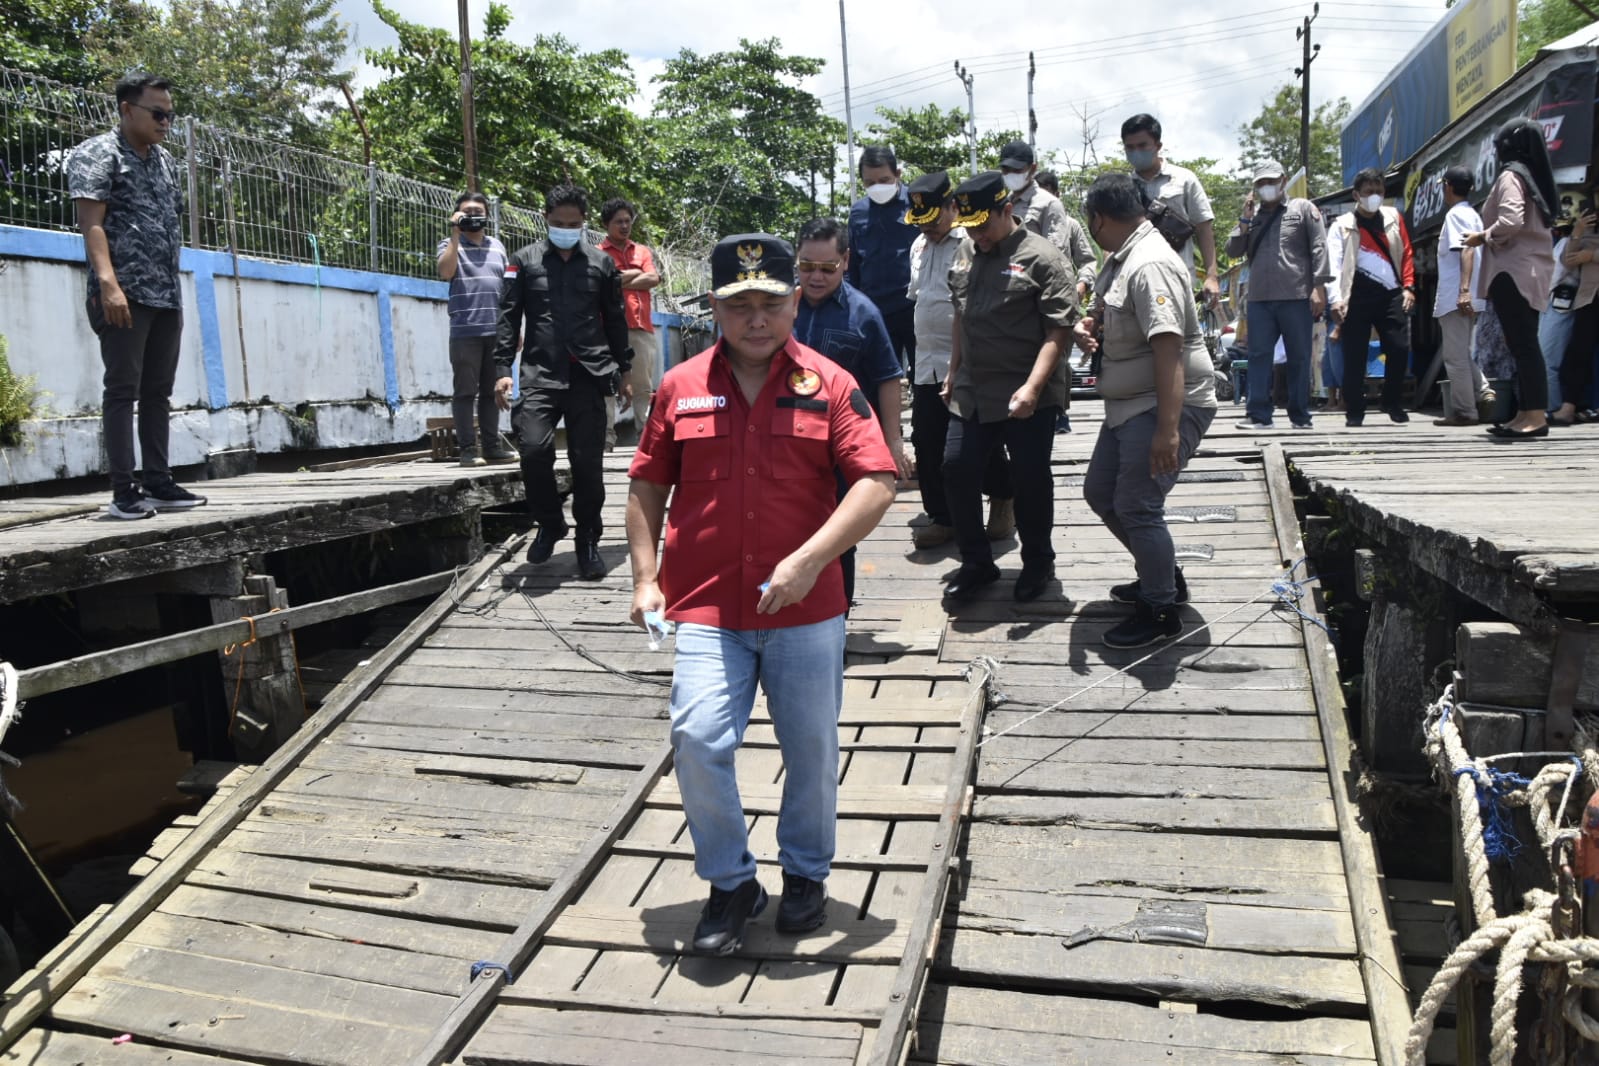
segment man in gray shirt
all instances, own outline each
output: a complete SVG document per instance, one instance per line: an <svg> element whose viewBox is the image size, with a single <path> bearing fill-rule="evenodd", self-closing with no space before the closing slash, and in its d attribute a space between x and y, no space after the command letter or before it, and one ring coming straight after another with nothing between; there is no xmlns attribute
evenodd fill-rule
<svg viewBox="0 0 1599 1066"><path fill-rule="evenodd" d="M487 202L482 193L467 190L458 197L449 237L440 242L437 251L438 276L449 283L450 356L453 378L452 413L462 467L478 467L490 462L511 462L519 457L501 441L495 389L497 374L494 358L498 325L499 299L508 258L503 244L483 231L487 223ZM476 431L473 424L474 409L477 419Z"/></svg>
<svg viewBox="0 0 1599 1066"><path fill-rule="evenodd" d="M1247 258L1249 270L1247 313L1249 383L1247 417L1237 424L1244 429L1273 429L1272 377L1274 352L1280 336L1287 358L1288 414L1294 429L1310 429L1309 396L1313 320L1321 318L1326 306L1326 284L1332 280L1324 228L1318 208L1307 199L1284 199L1284 168L1269 160L1258 167L1242 214L1224 249L1230 258Z"/></svg>
<svg viewBox="0 0 1599 1066"><path fill-rule="evenodd" d="M158 511L202 506L207 500L175 484L169 463L170 399L175 381L182 328L182 304L179 277L180 223L183 213L183 183L178 164L162 145L176 116L168 81L145 73L129 73L114 88L120 117L118 128L80 143L66 162L69 194L74 200L89 267L87 309L91 327L99 338L105 371L102 409L103 431L113 497L108 514L117 519L149 519ZM141 478L135 478L134 403L138 403L138 436L142 462Z"/></svg>

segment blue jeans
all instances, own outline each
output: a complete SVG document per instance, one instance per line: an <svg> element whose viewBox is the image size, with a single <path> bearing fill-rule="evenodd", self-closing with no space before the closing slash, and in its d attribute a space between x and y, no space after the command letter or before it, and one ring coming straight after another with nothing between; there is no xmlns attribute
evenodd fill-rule
<svg viewBox="0 0 1599 1066"><path fill-rule="evenodd" d="M1153 476L1150 471L1150 452L1157 419L1157 411L1149 410L1116 427L1103 424L1086 472L1083 490L1085 500L1121 544L1133 555L1142 599L1156 609L1175 603L1175 546L1164 516L1164 501L1178 481L1178 473ZM1184 405L1179 424L1179 471L1186 467L1216 415L1216 409Z"/></svg>
<svg viewBox="0 0 1599 1066"><path fill-rule="evenodd" d="M1287 408L1290 421L1295 425L1310 425L1309 399L1312 334L1312 316L1309 300L1251 300L1247 307L1249 385L1247 413L1252 421L1267 425L1273 421L1272 380L1274 350L1279 337L1283 340L1287 359Z"/></svg>
<svg viewBox="0 0 1599 1066"><path fill-rule="evenodd" d="M1563 402L1559 379L1560 371L1573 330L1574 320L1572 313L1559 311L1549 308L1539 315L1538 339L1545 363L1549 394L1548 405L1551 410L1559 408Z"/></svg>
<svg viewBox="0 0 1599 1066"><path fill-rule="evenodd" d="M777 836L780 862L785 872L818 881L827 879L835 847L839 752L838 723L842 700L845 618L842 614L815 624L760 630L734 630L690 623L678 625L670 709L676 774L694 846L696 874L727 891L755 876L756 862L748 847L748 828L735 776L735 757L751 715L758 680L764 691L785 766Z"/></svg>

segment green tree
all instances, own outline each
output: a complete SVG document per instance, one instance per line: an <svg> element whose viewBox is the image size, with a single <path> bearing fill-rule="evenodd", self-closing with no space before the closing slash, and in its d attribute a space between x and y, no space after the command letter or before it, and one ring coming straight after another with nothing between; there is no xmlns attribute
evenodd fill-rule
<svg viewBox="0 0 1599 1066"><path fill-rule="evenodd" d="M1532 60L1540 48L1584 28L1591 20L1584 10L1570 0L1522 0L1518 6L1517 29L1517 66Z"/></svg>
<svg viewBox="0 0 1599 1066"><path fill-rule="evenodd" d="M84 42L93 33L100 32L118 18L118 6L107 0L7 0L5 18L0 23L0 56L4 65L71 84L81 85L97 82L107 73L99 58L86 49Z"/></svg>
<svg viewBox="0 0 1599 1066"><path fill-rule="evenodd" d="M483 31L471 44L479 181L485 192L525 206L540 207L547 189L568 180L583 186L596 199L620 194L637 196L643 190L646 155L641 122L625 106L636 90L624 53L614 50L586 54L560 35L538 35L530 46L507 39L512 14L504 4L492 3L485 17ZM362 94L360 101L372 140L372 158L376 166L442 185L460 186L465 172L459 85L459 44L455 32L409 22L379 0L372 0L378 16L398 34L397 46L365 50L366 59L386 76ZM337 127L347 151L360 154L360 134L348 117L341 117Z"/></svg>
<svg viewBox="0 0 1599 1066"><path fill-rule="evenodd" d="M684 48L654 80L661 86L650 125L661 185L675 220L670 236L679 241L705 246L718 235L747 231L766 231L790 236L819 209L826 192L817 186L832 174L844 125L823 113L819 100L800 84L824 69L822 59L784 54L779 39L741 40L736 50L702 55Z"/></svg>
<svg viewBox="0 0 1599 1066"><path fill-rule="evenodd" d="M980 171L998 169L1000 152L1005 145L1013 141L1026 139L1022 131L1010 129L996 129L980 135L977 140L978 167Z"/></svg>
<svg viewBox="0 0 1599 1066"><path fill-rule="evenodd" d="M962 109L943 110L933 103L919 109L880 107L876 111L882 120L867 125L868 143L886 144L892 147L905 170L907 181L926 172L941 170L961 173L968 167L969 153L966 137L966 115Z"/></svg>
<svg viewBox="0 0 1599 1066"><path fill-rule="evenodd" d="M1291 173L1298 170L1300 163L1300 90L1298 85L1290 83L1279 88L1263 105L1260 114L1239 128L1241 170L1251 174L1257 165L1268 160L1278 163ZM1310 136L1311 191L1314 196L1341 187L1341 128L1350 111L1349 100L1342 97L1315 107L1311 113Z"/></svg>
<svg viewBox="0 0 1599 1066"><path fill-rule="evenodd" d="M334 108L337 89L349 76L343 67L348 45L347 31L335 14L336 0L168 0L162 3L131 2L124 16L96 29L88 38L94 58L108 73L104 87L124 70L143 69L172 79L178 108L203 119L267 137L313 146L322 143L325 114Z"/></svg>

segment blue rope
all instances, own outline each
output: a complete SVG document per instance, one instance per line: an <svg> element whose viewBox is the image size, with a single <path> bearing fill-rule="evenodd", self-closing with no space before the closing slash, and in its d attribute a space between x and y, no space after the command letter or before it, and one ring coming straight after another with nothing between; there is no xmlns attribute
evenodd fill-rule
<svg viewBox="0 0 1599 1066"><path fill-rule="evenodd" d="M1303 581L1295 580L1293 574L1308 560L1304 557L1294 562L1284 575L1273 582L1271 588L1280 605L1294 612L1299 618L1320 628L1331 638L1331 629L1320 619L1306 612L1300 607L1300 603L1307 594L1306 583L1312 579L1308 577Z"/></svg>
<svg viewBox="0 0 1599 1066"><path fill-rule="evenodd" d="M1472 767L1466 767L1455 771L1454 777L1471 774L1476 782L1478 791L1477 799L1483 827L1482 832L1485 853L1490 862L1504 862L1516 856L1522 847L1512 828L1510 814L1504 800L1507 793L1528 787L1531 781L1524 776L1490 767L1482 770Z"/></svg>
<svg viewBox="0 0 1599 1066"><path fill-rule="evenodd" d="M505 984L514 984L514 978L509 967L505 964L491 961L479 961L471 964L469 980L474 981L483 973L496 971L505 974Z"/></svg>

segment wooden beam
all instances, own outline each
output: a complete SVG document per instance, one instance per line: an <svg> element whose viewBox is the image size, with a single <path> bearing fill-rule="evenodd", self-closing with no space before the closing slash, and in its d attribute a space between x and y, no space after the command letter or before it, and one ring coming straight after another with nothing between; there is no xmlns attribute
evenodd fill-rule
<svg viewBox="0 0 1599 1066"><path fill-rule="evenodd" d="M1335 651L1321 627L1301 622L1339 832L1339 842L1378 1066L1401 1066L1411 1017L1403 972L1382 886L1383 875L1370 830L1362 824L1352 801L1355 777L1350 764L1351 742L1342 690L1337 674ZM1277 498L1289 489L1285 461L1279 445L1265 448L1267 482L1278 539L1285 559L1297 552L1300 534L1290 498ZM1319 613L1313 601L1300 605L1309 613Z"/></svg>
<svg viewBox="0 0 1599 1066"><path fill-rule="evenodd" d="M929 965L935 951L947 902L951 868L959 841L975 759L977 742L986 708L991 675L986 667L974 664L969 675L970 693L961 717L960 738L946 786L943 808L934 835L931 854L915 912L907 924L907 944L890 993L888 1006L873 1042L867 1066L897 1066L906 1059L906 1043L918 1012Z"/></svg>
<svg viewBox="0 0 1599 1066"><path fill-rule="evenodd" d="M12 996L0 1004L0 1051L5 1051L79 980L146 917L192 872L214 843L236 828L268 793L295 770L304 756L325 739L383 680L393 667L438 628L455 606L449 598L441 597L420 614L393 642L375 656L370 667L335 687L320 712L308 719L293 739L231 792L171 854L112 908L105 918L86 931L47 966L34 971L12 987ZM495 549L461 575L464 587L474 586L525 545L526 536L516 537Z"/></svg>
<svg viewBox="0 0 1599 1066"><path fill-rule="evenodd" d="M298 629L429 595L435 595L450 587L456 576L453 570L256 616L253 623L240 619L19 671L19 698L26 700L57 691L79 687L153 666L162 665L258 638L277 636Z"/></svg>

